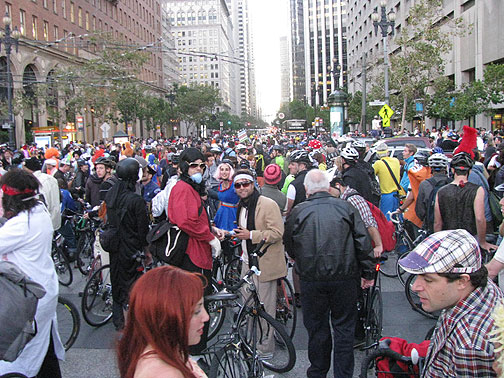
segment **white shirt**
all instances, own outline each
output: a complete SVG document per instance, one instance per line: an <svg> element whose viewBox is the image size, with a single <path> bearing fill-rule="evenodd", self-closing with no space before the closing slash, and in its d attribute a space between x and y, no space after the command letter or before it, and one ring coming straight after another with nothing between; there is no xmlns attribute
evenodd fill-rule
<svg viewBox="0 0 504 378"><path fill-rule="evenodd" d="M10 372L16 372L21 373L29 377L33 377L37 375L44 359L49 345L51 328L56 355L60 359L64 359L64 349L58 334L56 312L59 287L58 279L51 256L52 240L53 232L50 217L44 205L40 204L29 212L25 211L8 220L0 230L0 259L14 263L27 275L34 281L42 285L46 292L45 296L39 300L35 317L38 330L37 334L26 346L18 358L13 362L0 361L0 375Z"/></svg>
<svg viewBox="0 0 504 378"><path fill-rule="evenodd" d="M40 191L44 196L45 201L50 214L51 220L53 226L53 230L58 230L61 226L61 213L60 209L61 205L60 198L60 192L57 180L53 177L40 171L33 172L35 177L39 180L41 184Z"/></svg>

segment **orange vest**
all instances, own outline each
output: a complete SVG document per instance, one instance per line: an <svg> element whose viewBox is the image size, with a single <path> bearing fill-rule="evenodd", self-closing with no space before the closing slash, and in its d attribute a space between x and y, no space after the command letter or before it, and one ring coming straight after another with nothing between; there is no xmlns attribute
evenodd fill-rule
<svg viewBox="0 0 504 378"><path fill-rule="evenodd" d="M432 176L430 168L416 164L408 171L408 175L410 182L411 190L413 194L414 198L413 202L406 210L404 214L404 218L410 221L420 228L422 227L423 223L417 216L415 210L416 202L418 197L419 187L420 183L426 179L430 178Z"/></svg>

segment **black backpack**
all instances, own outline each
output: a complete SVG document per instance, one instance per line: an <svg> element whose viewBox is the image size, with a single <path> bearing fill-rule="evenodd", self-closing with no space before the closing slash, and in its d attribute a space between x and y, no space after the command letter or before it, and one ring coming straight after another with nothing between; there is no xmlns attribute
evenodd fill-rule
<svg viewBox="0 0 504 378"><path fill-rule="evenodd" d="M0 309L0 360L12 362L16 360L23 350L26 344L36 335L37 331L35 316L39 299L43 297L46 293L43 287L39 284L29 279L14 263L7 261L0 261L0 295L2 302Z"/></svg>
<svg viewBox="0 0 504 378"><path fill-rule="evenodd" d="M447 176L445 179L438 181L434 184L432 178L427 180L433 187L428 199L426 213L425 218L423 224L423 229L427 231L429 235L434 232L434 211L437 192L444 186L450 182L450 180Z"/></svg>

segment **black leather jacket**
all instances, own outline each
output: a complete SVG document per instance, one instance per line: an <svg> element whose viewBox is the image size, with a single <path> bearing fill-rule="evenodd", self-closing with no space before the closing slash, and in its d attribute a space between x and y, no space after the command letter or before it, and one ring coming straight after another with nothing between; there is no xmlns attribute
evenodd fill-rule
<svg viewBox="0 0 504 378"><path fill-rule="evenodd" d="M296 206L288 217L283 238L286 251L296 262L296 270L302 280L309 281L331 281L344 279L373 278L373 272L376 261L374 257L370 237L358 212L352 205L345 201L334 197L326 192L319 192L311 196L304 202Z"/></svg>

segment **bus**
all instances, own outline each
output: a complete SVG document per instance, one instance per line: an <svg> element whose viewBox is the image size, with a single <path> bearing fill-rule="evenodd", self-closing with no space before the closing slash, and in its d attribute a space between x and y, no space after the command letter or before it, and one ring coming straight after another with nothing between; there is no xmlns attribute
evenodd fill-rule
<svg viewBox="0 0 504 378"><path fill-rule="evenodd" d="M308 132L307 128L307 124L306 120L302 119L293 119L291 120L287 120L283 121L282 126L285 132L304 133Z"/></svg>

